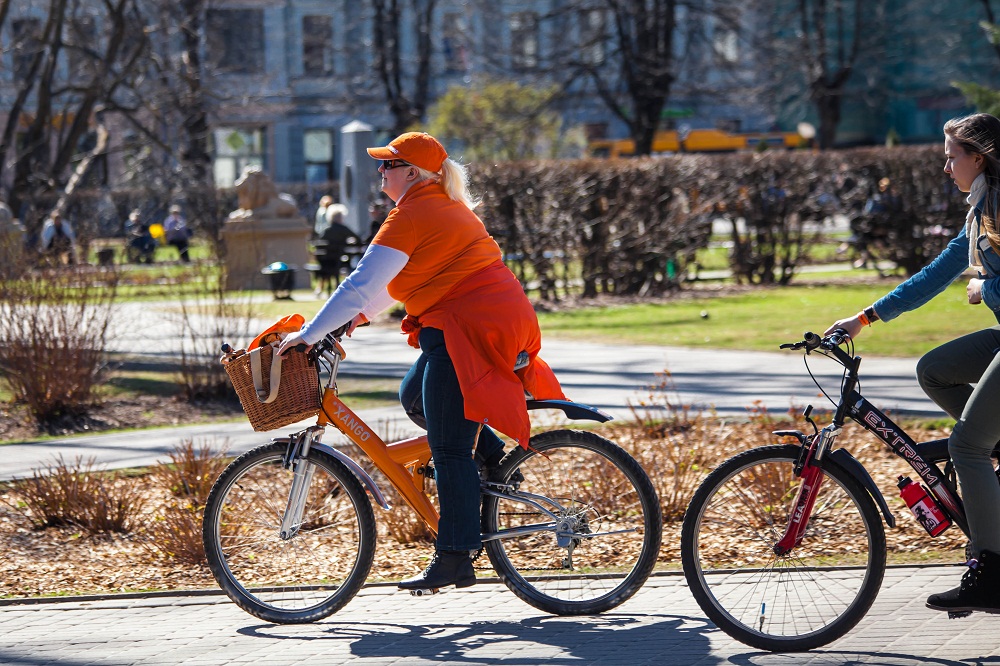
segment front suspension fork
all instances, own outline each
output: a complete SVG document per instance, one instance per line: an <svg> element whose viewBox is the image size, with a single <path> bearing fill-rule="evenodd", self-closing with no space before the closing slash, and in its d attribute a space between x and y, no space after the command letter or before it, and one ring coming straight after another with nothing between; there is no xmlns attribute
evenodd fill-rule
<svg viewBox="0 0 1000 666"><path fill-rule="evenodd" d="M282 516L280 527L280 536L282 540L289 540L296 535L301 525L304 508L315 466L308 458L309 449L314 437L312 432L301 433L299 438L290 442L284 462L286 468L290 467L293 473L293 477L285 510Z"/></svg>
<svg viewBox="0 0 1000 666"><path fill-rule="evenodd" d="M807 441L810 445L804 450L805 454L796 466L795 472L800 481L800 485L790 513L788 524L782 537L773 547L773 552L779 556L787 554L800 543L804 535L823 481L823 470L815 464L822 458L832 445L840 431L839 427L829 426L817 432L811 439L800 433L783 432L798 436L805 447Z"/></svg>
<svg viewBox="0 0 1000 666"><path fill-rule="evenodd" d="M780 556L788 553L800 543L803 537L823 480L823 471L808 460L800 476L801 482L784 535L773 547L774 553Z"/></svg>

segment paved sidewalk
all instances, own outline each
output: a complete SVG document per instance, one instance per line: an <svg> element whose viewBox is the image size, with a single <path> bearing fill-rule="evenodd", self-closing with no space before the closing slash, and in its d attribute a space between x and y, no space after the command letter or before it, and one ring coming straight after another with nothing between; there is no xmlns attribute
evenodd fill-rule
<svg viewBox="0 0 1000 666"><path fill-rule="evenodd" d="M72 600L0 608L0 662L6 666L163 665L244 665L350 664L354 666L423 665L513 665L690 666L733 664L760 666L823 666L867 664L882 666L963 666L998 663L1000 617L981 614L957 621L923 607L928 593L956 585L961 572L957 567L890 568L876 604L858 627L835 643L810 653L784 654L763 653L731 640L705 619L678 574L654 576L634 598L607 614L590 617L557 617L544 614L521 602L500 584L480 584L466 590L453 590L428 598L414 598L386 586L367 587L340 612L322 622L305 625L271 625L246 614L222 596L177 596L143 599Z"/></svg>

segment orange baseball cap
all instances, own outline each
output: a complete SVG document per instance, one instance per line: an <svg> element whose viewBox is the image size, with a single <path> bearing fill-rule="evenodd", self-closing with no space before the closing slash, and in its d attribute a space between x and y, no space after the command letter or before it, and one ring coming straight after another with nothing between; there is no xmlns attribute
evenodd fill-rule
<svg viewBox="0 0 1000 666"><path fill-rule="evenodd" d="M438 173L441 169L442 165L448 154L440 142L429 134L421 132L408 132L399 136L384 147L367 148L368 154L375 159L386 160L398 159L431 172Z"/></svg>

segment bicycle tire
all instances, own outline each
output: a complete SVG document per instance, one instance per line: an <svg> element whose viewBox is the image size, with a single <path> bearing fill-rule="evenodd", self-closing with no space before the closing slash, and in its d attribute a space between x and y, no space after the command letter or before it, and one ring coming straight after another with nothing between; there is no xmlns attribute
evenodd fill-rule
<svg viewBox="0 0 1000 666"><path fill-rule="evenodd" d="M497 480L506 483L523 476L515 485L519 490L559 501L561 509L555 512L561 521L540 532L484 542L491 564L502 581L518 597L538 609L558 615L580 615L600 613L620 605L638 591L652 571L657 559L662 535L662 514L654 487L639 463L613 442L589 432L561 430L543 433L531 439L531 449L518 448L506 455L499 467ZM488 533L549 521L543 513L524 504L484 494L482 511L483 531ZM564 538L561 546L556 533L558 523L575 534L591 533L593 537Z"/></svg>
<svg viewBox="0 0 1000 666"><path fill-rule="evenodd" d="M357 594L369 574L375 554L376 526L370 499L353 473L337 459L313 448L307 458L315 465L301 525L293 537L284 541L279 535L281 519L287 501L293 473L281 465L288 445L277 441L244 453L227 467L212 488L206 506L203 525L203 539L209 566L218 584L237 605L254 616L275 623L308 623L324 618L339 610Z"/></svg>
<svg viewBox="0 0 1000 666"><path fill-rule="evenodd" d="M763 650L789 652L811 649L830 643L852 629L865 615L878 594L886 564L886 542L881 517L871 496L853 476L827 458L817 500L801 543L783 557L775 554L772 547L783 535L800 480L794 476L794 466L801 449L793 445L751 449L724 462L708 475L695 493L683 521L681 538L682 564L689 587L702 610L721 630L740 642Z"/></svg>

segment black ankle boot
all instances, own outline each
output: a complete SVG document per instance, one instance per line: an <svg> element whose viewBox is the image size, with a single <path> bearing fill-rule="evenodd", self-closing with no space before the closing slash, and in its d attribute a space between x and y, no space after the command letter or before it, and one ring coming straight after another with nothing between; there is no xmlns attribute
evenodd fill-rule
<svg viewBox="0 0 1000 666"><path fill-rule="evenodd" d="M970 612L975 611L993 613L1000 613L1000 556L994 552L983 550L978 560L973 559L968 562L969 568L963 576L960 586L943 593L931 595L926 604L930 609L953 612Z"/></svg>
<svg viewBox="0 0 1000 666"><path fill-rule="evenodd" d="M418 589L436 589L454 584L458 588L472 586L476 581L474 568L468 551L447 551L437 550L428 567L420 575L401 581L398 585L399 589L413 590Z"/></svg>

